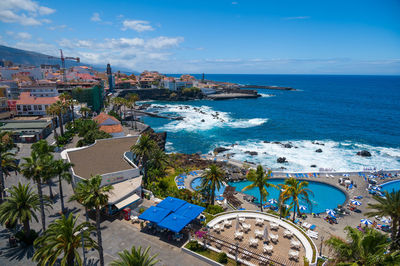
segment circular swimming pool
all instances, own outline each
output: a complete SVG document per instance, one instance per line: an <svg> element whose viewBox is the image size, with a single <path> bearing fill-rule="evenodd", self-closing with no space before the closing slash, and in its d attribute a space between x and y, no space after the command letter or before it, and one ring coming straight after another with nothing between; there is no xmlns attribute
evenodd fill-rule
<svg viewBox="0 0 400 266"><path fill-rule="evenodd" d="M191 185L192 189L196 190L196 191L200 189L202 181L201 178L194 178L196 179L192 180ZM221 186L221 188L220 189L215 191L215 195L218 196L222 195L225 189L225 186Z"/></svg>
<svg viewBox="0 0 400 266"><path fill-rule="evenodd" d="M381 185L382 189L382 190L387 191L390 193L391 192L394 190L395 191L400 191L400 180L393 180L395 181L391 181Z"/></svg>
<svg viewBox="0 0 400 266"><path fill-rule="evenodd" d="M301 212L310 213L320 213L325 212L326 209L332 209L336 208L338 204L343 204L346 199L346 194L339 189L331 185L307 180L309 184L308 188L314 193L314 197L310 195L310 199L312 203L312 206L308 206L305 202L300 201L300 204L308 207L307 210ZM241 181L228 184L236 188L236 191L240 191L251 183L250 181ZM274 188L268 188L269 195L266 199L279 199L279 190ZM256 202L258 202L260 196L258 188L254 188L243 193L256 197ZM284 183L284 179L271 179L269 182L272 184L276 185ZM286 204L290 204L289 200Z"/></svg>

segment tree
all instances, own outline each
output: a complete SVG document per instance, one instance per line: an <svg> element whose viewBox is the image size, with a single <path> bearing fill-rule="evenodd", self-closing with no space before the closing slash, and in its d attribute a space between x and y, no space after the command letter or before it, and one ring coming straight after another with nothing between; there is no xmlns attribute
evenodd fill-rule
<svg viewBox="0 0 400 266"><path fill-rule="evenodd" d="M40 140L32 145L32 151L37 153L39 156L43 156L50 155L53 151L54 153L55 148L53 145L49 145L47 141L45 140ZM55 176L52 170L53 166L50 166L49 171L43 172L43 182L45 182L49 187L49 195L52 200L54 198L52 188L52 181L51 179ZM54 163L52 159L50 163Z"/></svg>
<svg viewBox="0 0 400 266"><path fill-rule="evenodd" d="M60 128L60 132L61 136L64 136L63 119L63 115L67 112L68 108L68 106L62 101L58 100L58 101L54 103L47 109L47 113L53 115L57 115L59 119Z"/></svg>
<svg viewBox="0 0 400 266"><path fill-rule="evenodd" d="M292 199L292 201L294 208L293 221L295 220L296 212L300 213L299 206L299 201L301 200L305 201L309 205L311 205L311 201L309 199L309 195L313 195L312 191L306 187L308 187L308 182L306 181L300 181L294 178L288 178L290 179L286 179L284 184L280 184L279 186L281 187L282 191L280 195L280 200L283 204L287 200Z"/></svg>
<svg viewBox="0 0 400 266"><path fill-rule="evenodd" d="M150 266L154 265L159 262L155 258L159 255L157 254L150 256L149 252L151 247L147 247L144 251L142 251L142 247L140 245L137 249L134 245L129 253L128 249L118 253L120 259L115 261L111 262L111 266Z"/></svg>
<svg viewBox="0 0 400 266"><path fill-rule="evenodd" d="M12 136L12 132L4 131L0 131L0 201L3 202L3 198L6 196L4 191L5 185L4 173L3 162L3 156L9 152L12 149L16 146L13 141Z"/></svg>
<svg viewBox="0 0 400 266"><path fill-rule="evenodd" d="M141 135L137 143L131 147L131 151L139 158L139 164L142 164L144 172L144 183L147 184L147 175L146 173L148 160L155 149L158 148L156 142L150 138L151 137L147 134L142 134L144 135Z"/></svg>
<svg viewBox="0 0 400 266"><path fill-rule="evenodd" d="M226 181L225 174L219 167L214 164L210 164L209 170L206 170L202 177L202 187L207 187L205 186L210 185L211 192L211 204L214 205L215 193L215 189L219 190L225 181Z"/></svg>
<svg viewBox="0 0 400 266"><path fill-rule="evenodd" d="M108 193L114 188L110 185L101 186L102 179L102 175L96 175L89 179L85 179L81 181L82 185L81 186L81 192L86 192L86 196L82 200L82 204L88 208L94 208L96 212L96 226L98 241L98 246L100 261L100 265L104 266L104 260L102 242L101 232L100 225L100 212L101 208L107 205L109 196Z"/></svg>
<svg viewBox="0 0 400 266"><path fill-rule="evenodd" d="M164 173L165 169L165 168L169 163L169 159L168 155L157 146L156 146L152 152L150 153L150 157L148 162L148 166L149 168L158 170L162 173Z"/></svg>
<svg viewBox="0 0 400 266"><path fill-rule="evenodd" d="M79 111L81 115L85 118L87 118L87 116L90 112L91 114L91 109L87 107L83 107L85 106L81 107Z"/></svg>
<svg viewBox="0 0 400 266"><path fill-rule="evenodd" d="M71 110L72 115L72 119L73 123L75 123L74 106L74 104L77 104L77 101L73 99L71 95L69 93L65 92L59 95L59 99L64 103L66 108Z"/></svg>
<svg viewBox="0 0 400 266"><path fill-rule="evenodd" d="M90 234L94 229L92 225L85 223L77 224L78 217L74 217L72 213L67 216L62 215L60 219L55 220L44 233L44 234L35 240L34 244L36 248L33 258L33 260L37 262L41 265L54 265L61 255L61 265L83 265L78 251L81 246L82 248L82 238L83 236L84 248L97 248L95 241L91 239Z"/></svg>
<svg viewBox="0 0 400 266"><path fill-rule="evenodd" d="M347 226L345 229L348 241L335 236L333 236L325 242L332 250L335 254L336 263L340 263L350 265L369 265L373 266L378 265L395 265L400 263L400 255L398 251L391 253L387 253L387 248L390 243L385 235L372 228L365 228L365 232L362 232L357 229ZM396 262L392 264L387 264L388 261Z"/></svg>
<svg viewBox="0 0 400 266"><path fill-rule="evenodd" d="M18 183L18 186L12 186L9 190L10 195L4 203L0 205L0 221L3 225L6 223L14 224L19 221L23 226L24 231L26 236L29 237L30 233L30 221L34 218L37 222L38 219L35 213L37 211L40 209L40 202L39 195L31 189L30 184L24 184ZM49 200L44 199L44 204L49 207Z"/></svg>
<svg viewBox="0 0 400 266"><path fill-rule="evenodd" d="M57 109L55 105L51 105L45 109L47 114L52 116L52 124L54 136L54 137L57 141L58 134L57 136L56 126L57 127L56 123L58 115L58 107Z"/></svg>
<svg viewBox="0 0 400 266"><path fill-rule="evenodd" d="M125 99L121 97L116 97L111 99L111 103L115 106L116 106L116 111L121 114L120 115L122 118L121 112L121 108L125 103Z"/></svg>
<svg viewBox="0 0 400 266"><path fill-rule="evenodd" d="M137 128L136 120L134 116L135 112L134 111L136 102L139 100L139 96L137 94L133 93L129 93L126 97L127 101L127 105L130 109L131 113L131 120L132 124L131 126L133 129L133 121L135 121L135 131Z"/></svg>
<svg viewBox="0 0 400 266"><path fill-rule="evenodd" d="M64 199L63 192L62 184L62 180L66 180L69 185L71 183L72 177L70 173L69 172L69 168L73 165L70 163L66 163L62 159L54 161L52 167L54 171L54 174L58 176L59 187L60 195L61 213L65 213Z"/></svg>
<svg viewBox="0 0 400 266"><path fill-rule="evenodd" d="M51 154L40 154L38 150L36 150L32 147L31 157L23 158L25 162L22 164L22 168L21 172L27 179L32 180L37 184L37 188L39 195L41 214L42 225L43 231L46 229L45 224L45 218L44 199L42 189L42 185L49 176L52 170L51 167L52 167L53 157Z"/></svg>
<svg viewBox="0 0 400 266"><path fill-rule="evenodd" d="M274 185L269 183L268 182L271 176L272 171L270 170L265 174L263 167L259 164L256 171L253 169L250 170L247 175L247 179L253 183L243 188L242 191L244 191L249 190L254 188L258 188L260 193L260 205L261 213L263 210L263 203L266 199L269 194L266 188L273 187L277 188L278 187Z"/></svg>
<svg viewBox="0 0 400 266"><path fill-rule="evenodd" d="M392 238L391 250L400 249L400 191L393 191L390 193L385 190L384 197L374 196L372 197L378 202L376 203L368 204L368 208L374 210L365 214L370 217L377 216L391 216L391 240Z"/></svg>
<svg viewBox="0 0 400 266"><path fill-rule="evenodd" d="M1 167L3 172L3 176L8 177L6 176L10 176L10 172L13 171L18 171L19 169L18 164L17 166L17 161L14 154L10 152L8 152L1 155L2 158L1 163Z"/></svg>

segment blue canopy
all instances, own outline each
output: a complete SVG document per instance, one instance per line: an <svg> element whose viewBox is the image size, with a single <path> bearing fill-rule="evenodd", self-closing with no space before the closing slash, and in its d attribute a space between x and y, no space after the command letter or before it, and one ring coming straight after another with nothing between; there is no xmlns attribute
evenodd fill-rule
<svg viewBox="0 0 400 266"><path fill-rule="evenodd" d="M153 206L152 206L149 208L141 214L138 218L144 220L150 221L151 222L158 223L164 219L164 218L172 211L161 208Z"/></svg>
<svg viewBox="0 0 400 266"><path fill-rule="evenodd" d="M172 211L174 212L175 211L180 208L180 207L186 203L186 201L176 198L172 197L168 197L165 199L157 205L157 207Z"/></svg>
<svg viewBox="0 0 400 266"><path fill-rule="evenodd" d="M176 209L175 214L183 216L191 219L192 220L194 219L205 210L205 208L200 206L189 203L186 203L177 210Z"/></svg>
<svg viewBox="0 0 400 266"><path fill-rule="evenodd" d="M186 225L190 223L192 219L191 218L175 214L176 213L171 213L160 222L157 225L164 228L168 229L174 232L179 233Z"/></svg>

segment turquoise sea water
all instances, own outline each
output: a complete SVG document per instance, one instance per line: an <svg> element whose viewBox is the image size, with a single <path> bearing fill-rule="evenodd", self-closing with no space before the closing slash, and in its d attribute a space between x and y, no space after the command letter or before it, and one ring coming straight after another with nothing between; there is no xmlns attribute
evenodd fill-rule
<svg viewBox="0 0 400 266"><path fill-rule="evenodd" d="M289 171L314 171L319 168L327 168L344 171L374 167L378 169L400 169L400 103L400 76L343 76L321 75L214 75L206 75L206 79L235 82L244 84L290 86L299 91L287 91L259 90L263 97L256 99L238 99L222 101L201 100L184 102L152 102L152 110L162 114L172 114L182 116L183 120L176 121L147 117L143 120L157 131L167 131L167 152L208 153L218 146L224 146L231 149L224 154L230 153L233 159L252 161L274 169L285 168ZM370 151L372 156L368 158L357 156L356 152L364 149ZM280 164L276 161L278 157L286 157L288 163ZM293 147L289 148L272 142L291 143ZM255 151L258 155L251 156L245 151ZM322 153L316 153L316 149L322 149ZM316 169L310 166L316 164Z"/></svg>
<svg viewBox="0 0 400 266"><path fill-rule="evenodd" d="M395 191L400 191L400 180L395 180L397 181L392 181L387 183L383 185L382 186L382 190L386 191L391 192L394 190Z"/></svg>
<svg viewBox="0 0 400 266"><path fill-rule="evenodd" d="M317 182L309 181L308 180L309 184L308 188L315 194L310 196L310 199L312 203L312 206L308 206L304 201L299 204L307 206L307 210L303 212L310 213L320 213L325 212L326 209L332 209L336 208L338 204L342 204L346 201L346 196L343 192L336 188L330 185ZM245 187L252 183L249 181L240 181L242 182L229 183L229 185L236 187L236 191L240 191ZM279 197L279 190L274 188L268 188L269 195L267 198L267 200L272 198L277 200ZM245 193L256 197L258 203L260 195L258 189L255 188L244 192ZM282 179L272 179L268 182L275 185L281 184L285 181ZM291 201L288 201L287 204L291 204Z"/></svg>

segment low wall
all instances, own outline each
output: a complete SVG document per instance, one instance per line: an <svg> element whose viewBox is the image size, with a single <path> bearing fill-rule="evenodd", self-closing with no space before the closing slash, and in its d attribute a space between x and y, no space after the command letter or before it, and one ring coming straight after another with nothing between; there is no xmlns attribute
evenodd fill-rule
<svg viewBox="0 0 400 266"><path fill-rule="evenodd" d="M182 247L182 250L183 252L193 256L203 261L204 262L214 266L223 266L223 265L208 258L199 254L184 247Z"/></svg>

